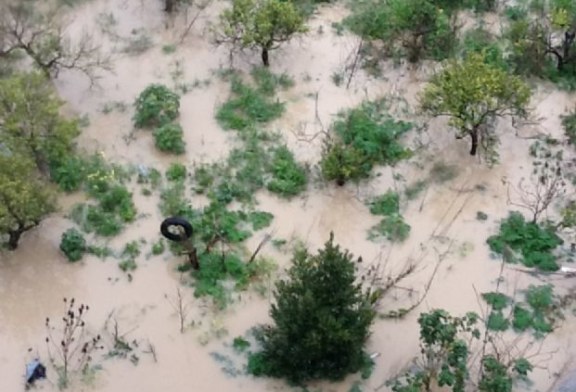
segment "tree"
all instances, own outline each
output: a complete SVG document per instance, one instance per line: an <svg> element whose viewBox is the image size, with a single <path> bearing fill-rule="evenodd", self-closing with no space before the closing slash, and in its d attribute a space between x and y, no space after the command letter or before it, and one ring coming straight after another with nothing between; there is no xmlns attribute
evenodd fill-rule
<svg viewBox="0 0 576 392"><path fill-rule="evenodd" d="M455 33L451 19L451 14L438 5L432 0L376 0L365 2L345 22L354 32L367 39L374 39L382 41L389 50L393 50L398 46L404 50L409 62L416 63L424 57L439 59L446 58L451 52L456 42Z"/></svg>
<svg viewBox="0 0 576 392"><path fill-rule="evenodd" d="M11 2L4 2L0 7L0 60L17 51L24 52L47 77L57 77L61 69L73 69L81 72L90 79L91 84L95 83L97 77L96 70L100 69L111 70L110 58L103 55L88 34L82 34L74 45L64 35L65 26L60 17L63 13L58 9L51 9L44 13L39 11L42 7L34 0L20 0Z"/></svg>
<svg viewBox="0 0 576 392"><path fill-rule="evenodd" d="M277 282L275 296L276 302L272 307L270 312L275 325L261 328L259 338L262 344L262 351L251 355L249 362L249 369L253 374L285 378L296 383L314 379L340 379L350 373L356 372L369 361L363 349L369 334L369 329L375 317L373 296L368 289L366 292L356 280L354 259L352 255L333 243L333 234L318 254L312 255L305 250L296 252L292 266L288 272L288 279Z"/></svg>
<svg viewBox="0 0 576 392"><path fill-rule="evenodd" d="M432 77L421 98L421 106L424 112L436 116L446 116L450 117L449 125L457 129L456 137L460 139L469 136L471 140L470 155L475 156L480 145L483 149L485 154L491 159L497 156L495 149L498 139L489 126L491 121L498 117L509 115L526 116L526 107L530 98L530 89L520 78L492 65L486 64L483 54L474 53L461 61L452 61L441 71Z"/></svg>
<svg viewBox="0 0 576 392"><path fill-rule="evenodd" d="M34 169L34 163L20 156L0 153L0 234L8 236L7 245L9 249L16 249L21 235L39 224L43 217L56 210L56 201L53 194L49 188L38 176Z"/></svg>
<svg viewBox="0 0 576 392"><path fill-rule="evenodd" d="M263 66L269 66L269 51L276 49L283 43L291 40L294 35L306 32L307 28L304 24L304 18L291 1L271 0L233 0L232 8L224 10L220 17L220 25L218 31L217 43L226 43L243 48L260 49Z"/></svg>
<svg viewBox="0 0 576 392"><path fill-rule="evenodd" d="M73 152L74 144L74 138L79 135L79 128L76 120L67 120L60 115L61 101L55 96L53 88L49 82L42 74L36 73L13 74L10 78L0 79L0 143L11 152L20 154L31 159L42 173L46 174L49 169L53 169L66 159Z"/></svg>

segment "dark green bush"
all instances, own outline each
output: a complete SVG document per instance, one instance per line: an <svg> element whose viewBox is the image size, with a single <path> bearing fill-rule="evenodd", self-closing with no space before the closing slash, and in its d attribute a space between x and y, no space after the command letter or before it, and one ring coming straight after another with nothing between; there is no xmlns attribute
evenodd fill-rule
<svg viewBox="0 0 576 392"><path fill-rule="evenodd" d="M171 123L167 123L155 129L153 133L156 147L161 151L166 152L177 154L183 154L185 151L185 143L183 139L183 131L180 125Z"/></svg>
<svg viewBox="0 0 576 392"><path fill-rule="evenodd" d="M385 216L381 221L370 229L369 234L369 239L375 239L382 236L393 242L403 242L409 236L411 228L404 220L400 212L400 198L398 193L390 190L384 194L375 198L369 203L370 207L370 212L375 215Z"/></svg>
<svg viewBox="0 0 576 392"><path fill-rule="evenodd" d="M79 190L85 180L86 174L86 169L84 160L77 156L73 155L65 159L57 166L52 168L51 175L53 181L65 192L71 192Z"/></svg>
<svg viewBox="0 0 576 392"><path fill-rule="evenodd" d="M372 165L367 159L364 154L353 146L346 145L340 141L334 142L326 142L323 149L320 164L322 174L327 181L334 181L341 186L350 180L357 180L369 177L371 171Z"/></svg>
<svg viewBox="0 0 576 392"><path fill-rule="evenodd" d="M325 379L338 380L351 373L359 372L365 365L366 359L364 348L375 313L368 295L357 282L355 262L352 255L334 245L333 236L317 254L310 254L305 250L298 251L294 256L293 265L288 272L288 278L281 280L276 284L275 301L270 312L275 325L261 328L258 332L258 339L262 346L262 350L249 356L248 371L257 376L267 376L285 378L294 383L299 383L315 379Z"/></svg>
<svg viewBox="0 0 576 392"><path fill-rule="evenodd" d="M300 193L306 189L307 181L306 171L301 165L297 163L291 151L285 145L277 148L272 152L271 167L271 173L272 177L267 185L267 189L284 197L291 197Z"/></svg>
<svg viewBox="0 0 576 392"><path fill-rule="evenodd" d="M133 119L135 126L139 128L148 127L156 127L164 125L172 121L178 117L180 103L179 96L164 85L156 84L152 84L147 87L141 93L134 103L136 111Z"/></svg>
<svg viewBox="0 0 576 392"><path fill-rule="evenodd" d="M187 170L185 166L179 163L172 163L169 167L166 172L166 178L171 181L181 181L185 179L187 172Z"/></svg>
<svg viewBox="0 0 576 392"><path fill-rule="evenodd" d="M60 249L66 256L70 262L74 262L79 261L87 250L87 246L86 241L82 234L77 230L72 228L65 231L62 235L60 245Z"/></svg>
<svg viewBox="0 0 576 392"><path fill-rule="evenodd" d="M370 212L375 215L380 215L387 216L399 213L400 203L399 193L389 190L384 194L373 199L370 203Z"/></svg>
<svg viewBox="0 0 576 392"><path fill-rule="evenodd" d="M555 248L563 243L562 239L557 235L552 227L542 227L536 223L526 222L522 214L515 212L511 212L508 217L501 222L499 234L489 237L487 241L491 250L499 254L508 255L509 250L519 252L521 256L515 257L506 257L504 261L511 262L520 262L528 267L534 267L544 271L555 271L559 269L559 265L556 262L556 258L552 252Z"/></svg>

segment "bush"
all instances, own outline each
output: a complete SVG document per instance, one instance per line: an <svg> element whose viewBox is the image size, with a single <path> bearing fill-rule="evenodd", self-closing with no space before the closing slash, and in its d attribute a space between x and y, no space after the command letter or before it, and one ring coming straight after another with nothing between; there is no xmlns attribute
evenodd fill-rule
<svg viewBox="0 0 576 392"><path fill-rule="evenodd" d="M183 131L180 125L168 123L161 126L155 129L153 134L155 139L155 144L157 148L161 151L166 152L177 154L183 154L185 151L185 143L183 139Z"/></svg>
<svg viewBox="0 0 576 392"><path fill-rule="evenodd" d="M364 348L375 313L369 295L357 283L355 262L352 255L333 243L333 235L318 253L313 255L304 250L297 251L294 256L293 265L288 272L288 278L280 281L276 284L275 301L270 313L275 325L259 328L258 339L262 346L262 350L249 356L248 371L257 376L268 376L285 378L292 382L299 383L315 379L340 380L348 374L360 371L366 363Z"/></svg>
<svg viewBox="0 0 576 392"><path fill-rule="evenodd" d="M138 97L134 103L136 110L133 120L136 127L140 128L147 127L156 127L164 125L172 121L178 117L180 104L178 95L165 86L158 84L152 84L147 87Z"/></svg>
<svg viewBox="0 0 576 392"><path fill-rule="evenodd" d="M272 159L271 170L272 178L267 185L267 189L284 197L291 197L296 195L305 190L307 182L307 178L305 169L297 163L291 151L286 146L282 146L275 149L272 155Z"/></svg>
<svg viewBox="0 0 576 392"><path fill-rule="evenodd" d="M179 181L184 180L186 176L187 170L185 166L179 163L172 163L169 167L166 172L166 178L171 181Z"/></svg>
<svg viewBox="0 0 576 392"><path fill-rule="evenodd" d="M536 223L526 222L522 214L515 212L511 212L508 217L501 222L499 234L489 237L487 241L492 251L504 255L505 262L515 262L519 261L527 267L535 267L543 271L555 271L559 269L559 265L556 262L556 258L552 253L555 248L563 243L562 239L557 236L553 227L542 227ZM510 253L515 251L520 252L520 257Z"/></svg>
<svg viewBox="0 0 576 392"><path fill-rule="evenodd" d="M383 99L376 101L366 101L357 108L339 113L337 119L333 125L338 141L329 141L324 149L320 164L325 178L335 179L340 185L348 179L360 179L368 176L374 164L394 165L400 160L411 156L411 151L403 147L397 140L412 128L413 124L393 119L387 112L386 103Z"/></svg>
<svg viewBox="0 0 576 392"><path fill-rule="evenodd" d="M65 231L62 235L60 245L60 249L66 256L70 262L74 262L79 261L87 250L87 246L86 241L82 234L77 230L72 228Z"/></svg>
<svg viewBox="0 0 576 392"><path fill-rule="evenodd" d="M369 239L375 239L382 235L392 242L402 242L408 238L411 228L404 220L400 212L400 200L398 192L389 191L382 195L377 197L370 202L370 212L375 215L381 215L385 217L376 225L369 230Z"/></svg>
<svg viewBox="0 0 576 392"><path fill-rule="evenodd" d="M62 162L51 170L51 178L63 191L68 192L78 191L84 182L86 175L85 162L80 157L72 155L67 158Z"/></svg>

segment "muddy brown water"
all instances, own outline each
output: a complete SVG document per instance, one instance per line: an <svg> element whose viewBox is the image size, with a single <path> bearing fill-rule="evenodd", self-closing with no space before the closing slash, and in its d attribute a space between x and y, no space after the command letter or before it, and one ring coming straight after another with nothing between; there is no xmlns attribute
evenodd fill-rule
<svg viewBox="0 0 576 392"><path fill-rule="evenodd" d="M411 304L423 294L438 261L442 260L423 303L403 321L377 321L368 345L369 353L380 353L373 376L361 384L364 391L387 391L383 382L406 367L418 353L417 313L441 307L457 315L470 310L483 311L476 294L494 289L501 265L490 258L485 239L497 229L497 221L509 211L503 179L515 182L530 172L528 147L538 132L561 136L560 115L575 104L575 96L538 85L532 104L539 124L518 129L518 138L508 122L502 121L501 165L489 169L467 154L467 140L455 141L444 120L416 120L429 126L419 137L427 146L427 151L393 169L380 167L378 176L368 184L339 188L314 183L306 194L287 203L265 192L257 195L260 209L274 213L273 225L266 231L278 238L299 239L312 248L320 247L332 230L338 243L364 258L364 268L378 264L395 274L415 262L418 270L383 300L382 309L394 309ZM172 256L146 257L150 244L158 238L159 215L156 196L145 197L134 187L135 201L142 216L108 245L118 250L128 241L144 238L148 241L130 283L113 258L102 260L90 255L77 265L66 262L58 248L61 233L73 225L63 216L82 195L63 197L61 212L45 220L38 228L25 235L17 252L0 254L0 392L22 391L25 362L37 354L46 359L44 317L58 318L63 308L62 297L72 297L91 306L87 321L91 332L103 334L106 345L112 342L110 333L103 330L105 320L116 320L120 334L139 343L137 367L127 359L115 358L99 361L102 367L92 379L73 380L70 391L280 391L293 389L278 381L228 375L210 353L231 354L230 341L258 323L267 321L270 291L263 297L250 290L225 312L215 312L205 301L196 299L174 268L180 261ZM184 21L164 21L159 1L93 0L71 11L69 33L91 30L106 49L114 52L114 72L103 74L98 88L90 89L81 75L65 72L55 85L71 113L88 116L90 122L80 138L80 145L118 162L166 168L171 161L188 164L223 160L234 143L233 135L218 128L213 115L216 107L227 98L228 87L212 74L214 70L228 65L227 50L211 46L207 28L224 4L218 1L208 8L173 54L164 54L161 48L181 37ZM341 6L324 7L310 23L310 33L271 54L273 71L290 73L297 85L281 95L287 102L286 114L270 128L279 131L300 160L314 166L322 146L322 132L330 123L335 113L370 98L393 94L398 100L399 114L404 100L413 107L423 83L433 68L427 65L417 70L383 64L384 79L373 79L358 70L348 89L333 85L332 74L340 71L359 41L352 36L335 34L330 25L346 14ZM180 121L185 131L187 155L175 159L156 152L149 131L133 131L131 102L145 86L155 81L174 86L170 73L181 63L181 82L210 79L209 86L196 88L182 96ZM363 204L367 197L406 185L394 180L394 174L402 174L409 184L426 177L432 162L440 158L459 167L459 175L448 183L432 185L416 199L402 206L406 221L413 227L408 241L399 245L366 241L366 230L377 221ZM557 331L527 353L541 352L535 359L534 385L525 390L546 391L574 353L574 322L570 315ZM144 28L155 46L135 57L118 52L120 44L98 30L96 16L111 12L117 22L113 27L118 34L127 37L133 29ZM510 293L529 284L541 282L511 268L504 269L502 291ZM180 334L177 314L169 303L181 288L188 309L186 333ZM351 376L341 383L316 383L312 388L324 391L347 391L359 376ZM235 57L235 66L248 71L258 59L245 54ZM102 113L101 106L114 100L128 105L125 112ZM288 265L289 256L268 246L263 253L275 258L282 267ZM43 391L58 390L55 374L49 367L49 380L40 384ZM556 278L558 290L569 289L574 282ZM254 249L263 236L263 231L248 241L248 248ZM476 211L486 212L490 219L480 224L476 219ZM148 352L152 346L157 360ZM473 190L479 184L485 191Z"/></svg>

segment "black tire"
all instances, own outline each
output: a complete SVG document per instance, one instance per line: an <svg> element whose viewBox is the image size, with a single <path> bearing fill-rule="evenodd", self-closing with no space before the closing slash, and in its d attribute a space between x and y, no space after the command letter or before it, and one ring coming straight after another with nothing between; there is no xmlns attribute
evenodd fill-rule
<svg viewBox="0 0 576 392"><path fill-rule="evenodd" d="M183 241L191 237L193 233L193 229L191 224L185 219L180 217L169 217L164 220L160 226L160 230L163 236L168 239L172 241L179 242ZM184 236L172 232L168 229L172 226L177 226L181 227L184 231Z"/></svg>

